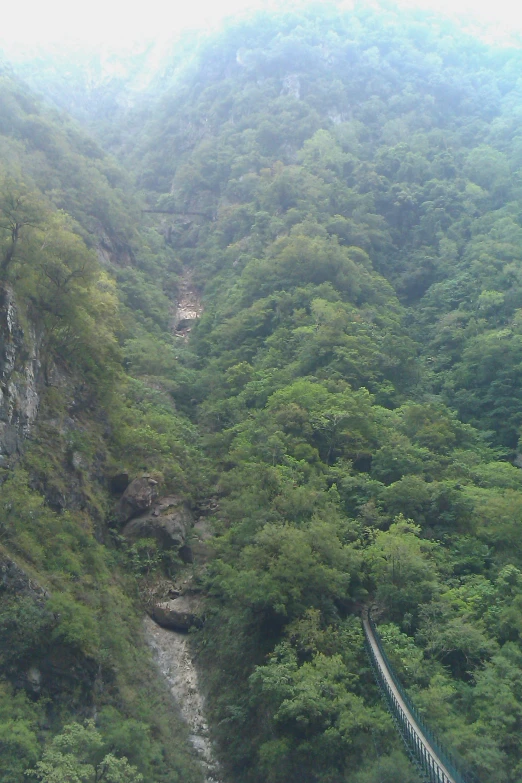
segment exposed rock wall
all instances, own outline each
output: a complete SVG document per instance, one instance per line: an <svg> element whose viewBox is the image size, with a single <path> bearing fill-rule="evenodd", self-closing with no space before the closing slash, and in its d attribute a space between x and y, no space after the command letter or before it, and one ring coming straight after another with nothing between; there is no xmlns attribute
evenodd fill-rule
<svg viewBox="0 0 522 783"><path fill-rule="evenodd" d="M205 774L205 783L222 783L222 774L215 758L204 713L204 701L199 687L197 671L192 658L188 634L159 627L150 617L144 618L146 640L152 650L158 667L168 683L171 692L190 731L190 740L202 764Z"/></svg>
<svg viewBox="0 0 522 783"><path fill-rule="evenodd" d="M43 605L48 597L48 593L24 571L22 567L15 562L14 559L0 548L0 596L5 593L10 594L29 597L39 604Z"/></svg>
<svg viewBox="0 0 522 783"><path fill-rule="evenodd" d="M0 286L0 466L7 464L10 457L20 454L23 448L23 443L29 434L38 414L39 402L38 388L40 379L41 365L38 354L38 347L36 335L32 333L30 327L23 327L17 305L12 290L7 286Z"/></svg>
<svg viewBox="0 0 522 783"><path fill-rule="evenodd" d="M179 336L187 336L191 329L193 323L201 316L203 309L200 296L193 283L191 270L187 269L184 272L180 281L179 290L177 300L173 306L172 311L171 328L174 333Z"/></svg>
<svg viewBox="0 0 522 783"><path fill-rule="evenodd" d="M178 496L169 496L160 499L147 510L126 524L122 531L124 536L133 539L141 537L148 538L155 538L163 549L176 549L185 562L191 562L190 549L184 545L195 521L188 505Z"/></svg>

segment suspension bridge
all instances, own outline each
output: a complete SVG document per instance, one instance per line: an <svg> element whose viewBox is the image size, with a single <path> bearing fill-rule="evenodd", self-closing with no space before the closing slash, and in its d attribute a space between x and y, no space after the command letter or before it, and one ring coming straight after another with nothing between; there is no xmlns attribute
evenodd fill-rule
<svg viewBox="0 0 522 783"><path fill-rule="evenodd" d="M405 744L408 754L417 767L423 779L428 783L479 783L474 776L459 769L455 760L448 752L443 749L439 741L426 725L396 676L383 647L382 642L369 612L365 612L362 619L366 648L379 687L386 701L397 728Z"/></svg>

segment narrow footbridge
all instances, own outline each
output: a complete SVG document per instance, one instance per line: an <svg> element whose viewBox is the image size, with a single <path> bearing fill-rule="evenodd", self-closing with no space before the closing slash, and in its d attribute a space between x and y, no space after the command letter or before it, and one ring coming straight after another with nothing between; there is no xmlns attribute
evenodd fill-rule
<svg viewBox="0 0 522 783"><path fill-rule="evenodd" d="M475 777L458 769L454 759L444 751L439 742L425 724L397 678L383 648L381 640L369 613L365 613L362 620L367 650L377 682L385 698L397 728L406 746L409 756L418 768L423 778L430 783L478 783Z"/></svg>

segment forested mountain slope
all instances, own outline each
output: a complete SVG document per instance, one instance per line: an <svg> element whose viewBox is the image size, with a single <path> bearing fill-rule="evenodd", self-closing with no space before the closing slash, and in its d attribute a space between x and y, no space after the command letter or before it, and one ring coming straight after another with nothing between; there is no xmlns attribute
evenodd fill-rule
<svg viewBox="0 0 522 783"><path fill-rule="evenodd" d="M0 484L0 777L3 782L76 780L139 781L200 781L201 773L188 748L187 733L152 668L143 640L137 584L156 557L174 572L177 560L175 553L159 553L151 540L144 546L127 544L116 535L115 497L108 491L111 477L128 473L133 478L146 470L154 485L195 499L203 480L195 474L197 447L193 427L175 412L167 391L152 381L138 380L138 362L131 359L134 342L145 334L149 353L162 353L168 374L168 298L153 286L151 296L140 266L176 281L171 255L156 252L161 238L137 230L140 212L123 171L68 119L49 111L6 70L0 80ZM134 378L124 372L132 366Z"/></svg>
<svg viewBox="0 0 522 783"><path fill-rule="evenodd" d="M121 301L110 344L115 356L88 360L97 380L112 366L118 381L109 385L114 457L132 470L158 470L169 487L180 486L192 502L211 493L217 497L215 555L202 578L207 595L205 624L193 637L206 679L211 724L226 774L232 783L404 783L417 780L380 700L363 649L359 614L370 602L390 657L425 719L483 783L515 783L521 777L522 485L518 452L521 418L521 332L520 51L486 46L441 18L359 7L347 14L325 4L299 13L259 15L199 44L186 68L163 81L156 103L147 95L147 123L139 107L114 132L124 139L122 161L153 212L139 218L134 197L124 192L118 204L127 233L90 227L91 213L52 201L72 214L92 246L110 236L110 280ZM175 297L182 271L201 290L205 312L187 337L168 335L168 300ZM30 174L48 202L62 186L49 187ZM100 129L100 141L113 146L115 136ZM161 552L147 574L162 573ZM30 276L43 262L35 251ZM136 378L123 382L124 368Z"/></svg>
<svg viewBox="0 0 522 783"><path fill-rule="evenodd" d="M435 18L404 19L390 11L364 12L345 17L326 11L307 17L282 16L275 27L268 17L227 31L219 43L200 52L201 66L162 102L160 112L145 130L136 152L143 186L162 193L161 205L210 212L221 224L199 227L197 253L202 254L201 237L215 242L205 253L222 266L225 250L264 230L274 236L306 220L314 220L343 246L355 245L369 253L375 268L392 282L403 304L413 305L418 334L435 377L433 388L469 422L497 432L496 440L515 450L518 434L516 372L507 379L487 349L498 338L517 367L513 314L519 305L517 275L519 172L518 95L518 51L492 49L457 32L450 24ZM486 354L488 383L475 370L475 355ZM255 216L266 211L272 216L272 224L262 227ZM258 253L258 247L237 247L243 258Z"/></svg>
<svg viewBox="0 0 522 783"><path fill-rule="evenodd" d="M131 160L153 206L185 215L157 216L179 258L192 269L204 292L205 313L191 335L185 380L173 396L204 433L207 451L220 467L217 557L208 576L214 610L202 634L202 660L208 665L214 722L226 762L237 780L406 780L409 773L396 760L390 725L383 714L365 662L357 616L362 601L375 600L382 614L383 634L415 699L448 743L486 780L516 780L519 775L518 686L521 582L519 552L521 478L515 460L521 416L518 348L520 341L519 51L487 47L442 19L360 9L345 16L324 6L301 15L262 16L228 29L199 53L199 65L170 90L141 134Z"/></svg>

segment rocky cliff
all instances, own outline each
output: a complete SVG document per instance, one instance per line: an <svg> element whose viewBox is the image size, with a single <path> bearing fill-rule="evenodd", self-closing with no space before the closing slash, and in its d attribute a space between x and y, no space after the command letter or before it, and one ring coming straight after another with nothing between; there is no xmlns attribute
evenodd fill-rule
<svg viewBox="0 0 522 783"><path fill-rule="evenodd" d="M28 323L23 323L21 315L11 288L3 285L0 289L0 466L5 466L11 457L19 455L23 449L24 440L28 437L35 422L39 406L39 388L41 372L38 340L34 330Z"/></svg>

